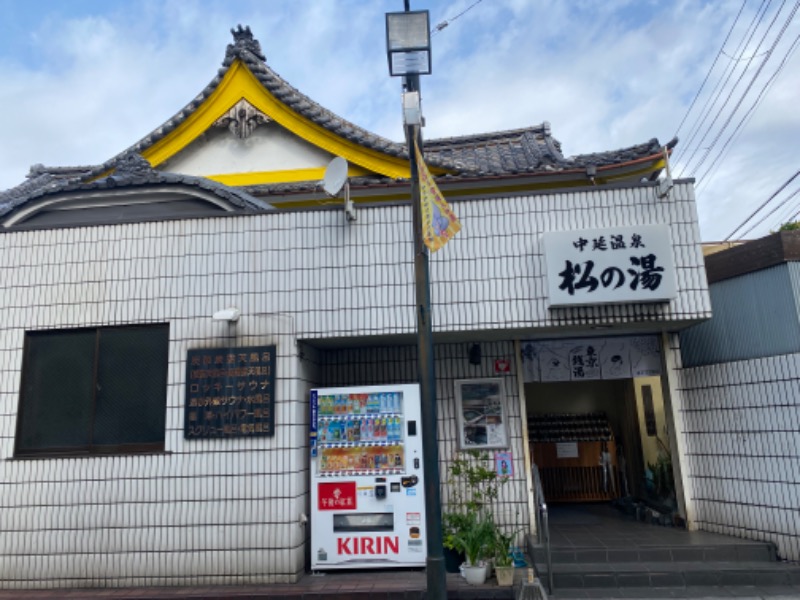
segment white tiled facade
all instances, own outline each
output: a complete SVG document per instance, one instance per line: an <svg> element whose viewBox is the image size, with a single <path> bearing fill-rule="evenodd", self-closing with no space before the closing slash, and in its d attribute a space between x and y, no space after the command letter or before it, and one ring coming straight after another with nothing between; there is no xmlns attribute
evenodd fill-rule
<svg viewBox="0 0 800 600"><path fill-rule="evenodd" d="M160 585L296 581L304 570L308 532L300 517L309 511L307 389L313 385L365 384L413 381L416 377L415 350L408 346L416 330L409 206L358 208L358 221L348 224L340 211L311 211L4 233L0 239L0 577L6 587ZM453 379L491 375L493 358L513 358L515 340L566 332L586 332L591 324L636 326L642 331L674 330L679 324L711 316L691 182L677 182L666 199L651 185L455 202L463 231L431 260L434 333L450 336L436 346L442 471L455 448ZM13 459L25 331L136 323L170 323L170 337L165 454L117 457ZM625 305L547 310L540 233L547 231L652 224L670 225L678 280L677 299L662 305ZM275 436L251 439L187 440L183 439L185 356L191 347L277 345ZM522 408L514 369L505 382L516 478L502 490L504 521L528 525ZM210 320L213 312L229 306L237 306L243 314L236 325ZM466 358L469 340L484 340L482 367L473 367ZM351 349L336 348L335 338L349 338Z"/></svg>
<svg viewBox="0 0 800 600"><path fill-rule="evenodd" d="M747 538L771 541L776 544L779 556L794 561L800 560L800 431L800 353L683 369L679 372L679 385L684 403L681 411L685 444L684 475L691 483L695 524L701 529Z"/></svg>

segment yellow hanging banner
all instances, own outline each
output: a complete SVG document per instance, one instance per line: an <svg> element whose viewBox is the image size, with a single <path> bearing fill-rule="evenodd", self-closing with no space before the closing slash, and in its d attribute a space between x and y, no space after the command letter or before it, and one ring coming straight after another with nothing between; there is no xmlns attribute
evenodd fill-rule
<svg viewBox="0 0 800 600"><path fill-rule="evenodd" d="M420 183L420 193L423 241L430 251L434 252L441 248L461 229L461 225L455 214L447 203L424 162L422 155L415 140L415 150Z"/></svg>

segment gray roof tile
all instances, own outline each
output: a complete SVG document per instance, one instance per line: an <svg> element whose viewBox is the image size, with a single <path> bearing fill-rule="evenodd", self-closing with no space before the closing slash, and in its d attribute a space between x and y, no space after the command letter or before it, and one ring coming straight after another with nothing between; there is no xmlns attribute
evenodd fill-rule
<svg viewBox="0 0 800 600"><path fill-rule="evenodd" d="M229 187L206 178L158 171L152 169L149 163L139 154L132 152L120 157L112 167L114 171L111 175L91 181L86 181L82 176L68 177L44 173L31 177L19 186L0 194L0 216L7 214L18 206L45 196L75 191L84 191L157 185L170 185L194 187L208 191L242 209L256 211L272 210L271 206L252 196L243 189Z"/></svg>

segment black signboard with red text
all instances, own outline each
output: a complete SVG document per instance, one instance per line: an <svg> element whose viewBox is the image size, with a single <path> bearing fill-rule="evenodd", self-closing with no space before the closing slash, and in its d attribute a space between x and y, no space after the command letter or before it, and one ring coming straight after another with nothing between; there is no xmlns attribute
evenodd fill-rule
<svg viewBox="0 0 800 600"><path fill-rule="evenodd" d="M274 435L274 399L276 349L275 345L269 346L238 348L210 348L189 350L187 357L186 396L184 428L184 438L188 439L253 437Z"/></svg>

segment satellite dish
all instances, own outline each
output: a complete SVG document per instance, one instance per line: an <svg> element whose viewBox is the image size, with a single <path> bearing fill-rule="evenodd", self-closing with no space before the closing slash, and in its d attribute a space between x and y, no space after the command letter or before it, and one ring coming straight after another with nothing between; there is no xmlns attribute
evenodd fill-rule
<svg viewBox="0 0 800 600"><path fill-rule="evenodd" d="M348 165L346 160L341 157L335 157L330 162L326 168L322 186L325 192L331 196L337 196L346 182L347 178Z"/></svg>
<svg viewBox="0 0 800 600"><path fill-rule="evenodd" d="M356 221L356 216L354 206L352 200L350 199L349 186L347 179L348 167L347 161L341 157L335 157L330 162L326 168L324 177L322 183L322 188L329 196L334 197L338 196L339 192L344 188L344 203L345 215L348 222Z"/></svg>

